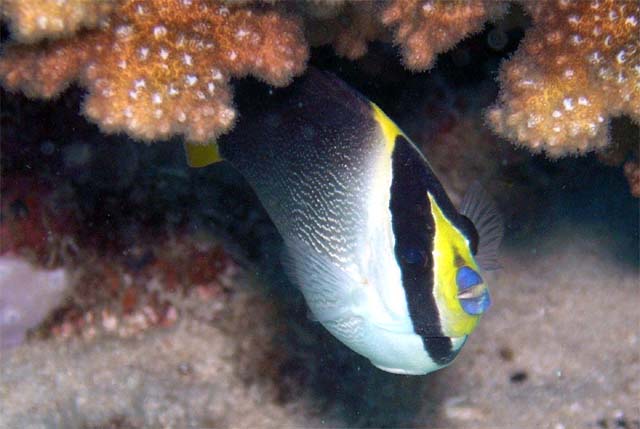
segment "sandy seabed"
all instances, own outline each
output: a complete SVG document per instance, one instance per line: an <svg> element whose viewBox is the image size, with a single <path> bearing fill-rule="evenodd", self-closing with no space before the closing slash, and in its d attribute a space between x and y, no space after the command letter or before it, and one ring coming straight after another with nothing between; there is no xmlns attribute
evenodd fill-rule
<svg viewBox="0 0 640 429"><path fill-rule="evenodd" d="M0 428L65 427L343 427L359 422L365 425L464 428L484 427L559 428L635 428L639 427L640 381L640 291L637 265L625 263L613 255L607 239L568 227L559 228L527 246L507 248L502 270L490 274L493 306L451 367L399 388L390 383L391 394L367 391L368 401L381 400L356 420L350 419L348 403L318 407L311 393L283 404L274 399L273 380L247 384L237 372L233 344L237 337L196 320L183 320L174 329L152 331L136 339L97 338L88 342L78 340L33 342L3 353L0 369ZM406 377L389 376L372 369L361 376L405 383ZM410 400L413 405L408 410L404 403ZM393 417L400 410L405 414Z"/></svg>

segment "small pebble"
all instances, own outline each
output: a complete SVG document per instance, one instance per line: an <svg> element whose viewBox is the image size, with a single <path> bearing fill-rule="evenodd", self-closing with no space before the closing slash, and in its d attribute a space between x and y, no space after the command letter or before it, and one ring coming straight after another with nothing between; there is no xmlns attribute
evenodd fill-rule
<svg viewBox="0 0 640 429"><path fill-rule="evenodd" d="M502 359L509 362L513 360L514 356L513 350L507 346L504 346L500 348L498 352L501 359Z"/></svg>
<svg viewBox="0 0 640 429"><path fill-rule="evenodd" d="M528 376L526 372L524 371L515 371L510 377L510 381L513 383L521 383L527 380Z"/></svg>
<svg viewBox="0 0 640 429"><path fill-rule="evenodd" d="M485 417L481 409L472 405L467 402L466 398L457 396L459 397L453 397L446 400L444 405L446 417L452 420L473 421L483 420Z"/></svg>
<svg viewBox="0 0 640 429"><path fill-rule="evenodd" d="M191 364L187 362L183 362L181 363L180 363L177 369L178 369L179 374L184 376L191 375L193 372L193 368Z"/></svg>

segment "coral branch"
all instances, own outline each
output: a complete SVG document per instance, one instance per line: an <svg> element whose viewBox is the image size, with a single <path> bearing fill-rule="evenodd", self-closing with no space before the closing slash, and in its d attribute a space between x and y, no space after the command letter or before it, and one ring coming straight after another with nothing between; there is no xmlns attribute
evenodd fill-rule
<svg viewBox="0 0 640 429"><path fill-rule="evenodd" d="M381 3L368 1L347 3L338 1L325 3L311 2L304 2L297 5L305 19L307 37L313 46L328 44L332 44L336 52L340 55L353 60L360 58L367 52L369 42L385 37L384 28L379 18Z"/></svg>
<svg viewBox="0 0 640 429"><path fill-rule="evenodd" d="M545 150L551 156L587 151L604 147L608 142L608 124L610 116L627 114L637 123L640 119L640 3L609 0L580 1L550 0L542 2L525 0L524 4L533 19L534 24L514 57L504 64L500 76L502 91L498 103L488 113L489 121L498 133L535 151Z"/></svg>
<svg viewBox="0 0 640 429"><path fill-rule="evenodd" d="M49 98L55 96L67 88L70 83L78 77L80 71L93 55L93 45L104 38L94 32L81 39L64 39L41 45L20 45L16 44L8 46L0 60L0 76L4 81L4 86L11 91L21 90L30 97L42 97Z"/></svg>
<svg viewBox="0 0 640 429"><path fill-rule="evenodd" d="M24 2L10 0L3 12L14 23L14 33L18 39L33 41L40 37L71 34L80 27L100 27L72 37L35 45L12 44L0 58L0 77L8 89L25 91L29 96L53 97L75 80L90 90L83 111L106 132L124 131L135 137L150 141L182 134L190 141L202 143L214 139L232 127L235 117L229 79L251 74L277 86L285 85L305 68L308 49L303 33L303 21L313 44L332 43L339 54L355 60L365 54L369 41L387 38L387 27L395 29L396 42L403 47L405 62L412 69L426 69L438 53L448 49L469 33L480 29L486 19L500 15L505 9L505 3L489 0L452 3L438 0L394 0L387 2L313 2L293 4L272 2L192 0L111 0L105 3L95 0L28 0ZM61 22L60 14L69 19L56 34L51 25ZM74 14L63 14L74 6ZM40 25L38 32L28 29Z"/></svg>
<svg viewBox="0 0 640 429"><path fill-rule="evenodd" d="M23 42L33 42L46 37L60 37L72 35L81 28L94 28L105 21L114 8L117 0L4 0L0 6L2 15L10 20L13 36Z"/></svg>
<svg viewBox="0 0 640 429"><path fill-rule="evenodd" d="M223 4L202 0L185 1L173 0L126 1L115 10L110 22L103 28L76 37L29 49L24 56L24 46L13 45L0 60L0 75L9 89L21 89L29 94L49 97L59 92L73 79L77 79L90 90L84 106L85 113L106 131L115 132L123 130L135 137L147 140L165 139L174 134L184 134L189 141L202 142L214 139L232 126L235 118L229 79L251 74L277 86L286 85L293 76L303 71L308 53L298 21L274 10L243 7L228 7Z"/></svg>
<svg viewBox="0 0 640 429"><path fill-rule="evenodd" d="M385 25L395 27L395 40L402 48L403 59L407 67L414 70L424 70L431 67L437 54L449 50L467 35L481 30L487 20L497 18L506 12L506 3L494 0L467 0L454 2L446 0L392 0L382 15L382 21Z"/></svg>
<svg viewBox="0 0 640 429"><path fill-rule="evenodd" d="M232 0L7 0L1 11L12 21L15 37L31 41L44 36L70 34L79 27L97 27L68 37L35 45L14 44L7 47L0 59L0 78L10 90L21 90L31 96L53 97L76 80L90 91L84 103L85 114L108 132L122 131L148 142L181 134L194 143L208 142L231 128L236 117L229 80L249 74L281 87L304 70L310 44L332 44L337 53L353 60L366 54L369 41L393 39L400 48L406 67L417 71L431 67L437 54L448 50L466 36L481 29L486 21L503 16L508 4L500 0L391 0L379 1L315 0L307 2ZM608 127L610 116L625 115L640 123L640 1L595 0L518 0L534 21L514 57L504 62L500 73L501 91L498 102L488 111L488 120L497 133L534 151L546 151L551 157L603 148L609 142ZM76 4L78 17L64 15L75 23L65 23L63 33L54 33L51 26L70 7Z"/></svg>

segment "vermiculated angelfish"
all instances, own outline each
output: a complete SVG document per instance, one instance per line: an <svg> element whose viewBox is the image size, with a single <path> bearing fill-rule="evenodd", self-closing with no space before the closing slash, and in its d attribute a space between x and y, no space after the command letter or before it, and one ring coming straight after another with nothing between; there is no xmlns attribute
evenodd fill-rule
<svg viewBox="0 0 640 429"><path fill-rule="evenodd" d="M477 267L490 268L496 266L496 254L502 234L501 222L492 204L478 186L466 195L459 214L421 152L380 109L334 76L313 69L293 85L284 101L258 114L250 123L240 121L233 133L219 143L220 155L234 165L248 180L284 239L287 250L285 262L292 279L300 288L315 318L343 343L385 371L404 374L425 374L448 365L456 356L481 315L490 306L490 296ZM188 150L192 163L198 163L198 153Z"/></svg>

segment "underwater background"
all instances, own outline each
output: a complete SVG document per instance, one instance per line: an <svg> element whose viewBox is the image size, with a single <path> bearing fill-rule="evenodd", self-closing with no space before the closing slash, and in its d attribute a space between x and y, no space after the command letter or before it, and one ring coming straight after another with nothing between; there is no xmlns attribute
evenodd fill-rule
<svg viewBox="0 0 640 429"><path fill-rule="evenodd" d="M599 151L552 158L496 135L485 116L500 94L500 65L514 54L533 23L525 7L515 5L502 17L438 56L434 67L416 73L406 69L393 42L369 42L367 52L354 61L336 55L333 46L311 48L307 64L335 74L380 106L423 151L456 205L473 182L480 181L497 203L506 225L499 270L487 274L493 303L452 366L426 376L400 376L382 372L337 341L309 316L303 297L288 280L280 262L283 242L246 181L226 162L195 170L187 165L181 136L151 144L141 143L126 132L106 133L80 113L86 91L76 83L52 100L29 99L21 93L0 89L0 210L0 427L121 428L164 427L404 427L457 428L497 427L550 428L640 428L640 211L637 170L625 165L637 165L640 130L626 115L612 119L610 144ZM249 77L233 80L239 122L255 100L278 89ZM5 24L2 45L9 43L10 30Z"/></svg>

